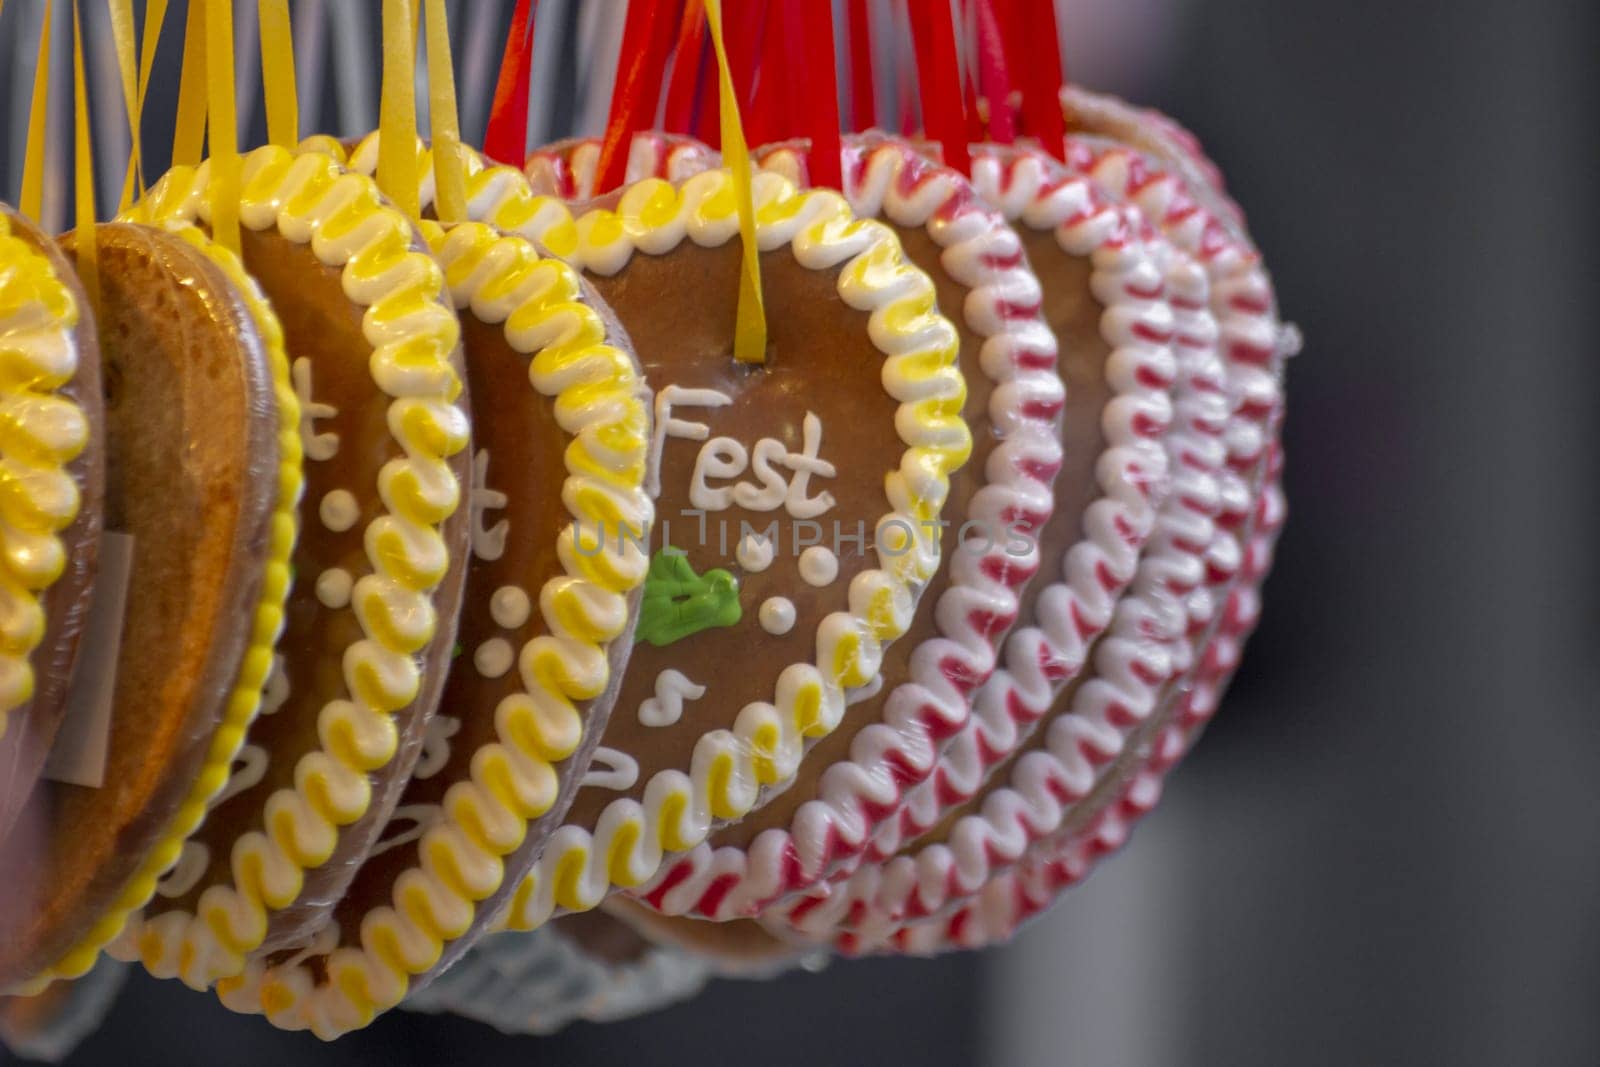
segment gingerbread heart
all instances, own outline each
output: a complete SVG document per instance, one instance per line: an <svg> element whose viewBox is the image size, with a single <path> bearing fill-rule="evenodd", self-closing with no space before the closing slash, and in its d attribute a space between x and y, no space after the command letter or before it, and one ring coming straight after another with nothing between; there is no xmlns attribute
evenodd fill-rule
<svg viewBox="0 0 1600 1067"><path fill-rule="evenodd" d="M983 205L966 178L925 158L908 142L879 135L848 138L844 152L845 194L859 217L881 218L894 232L911 262L933 278L940 306L952 314L959 336L958 364L969 387L963 414L973 433L972 461L953 476L941 541L942 566L924 593L906 636L885 654L873 692L863 692L839 728L816 744L795 783L774 801L696 847L638 892L661 912L719 918L757 914L769 903L835 873L859 857L879 823L897 814L907 790L929 777L944 743L966 724L971 693L994 671L1000 645L1017 616L1019 598L1039 569L1037 537L1053 508L1053 481L1063 462L1058 420L1066 398L1056 364L1056 338L1040 316L1040 289L1016 232L997 211ZM797 147L779 145L758 152L764 167L803 180L806 156Z"/></svg>
<svg viewBox="0 0 1600 1067"><path fill-rule="evenodd" d="M1092 788L1095 762L1122 745L1130 723L1148 710L1117 699L1126 680L1171 671L1162 638L1179 629L1182 591L1201 580L1203 566L1186 549L1198 535L1185 503L1194 497L1201 509L1215 505L1205 483L1193 487L1168 436L1176 401L1195 391L1176 353L1215 343L1202 324L1187 324L1176 314L1168 276L1170 248L1138 214L1100 197L1085 175L1073 173L1036 150L992 149L974 158L974 183L982 195L1016 223L1043 287L1045 316L1057 333L1069 398L1062 431L1068 465L1056 487L1056 513L1039 539L1051 580L1037 582L1024 597L1020 628L1009 638L1004 666L975 694L973 715L926 783L914 790L898 818L882 826L867 850L869 861L843 882L778 907L773 917L824 939L838 936L849 947L978 890L993 868L1013 861L1025 845L1014 820L1048 820L1072 794ZM987 804L986 788L1077 702L1085 705L1080 749L1057 774L1028 780L1036 789L989 820L961 818Z"/></svg>
<svg viewBox="0 0 1600 1067"><path fill-rule="evenodd" d="M1277 442L1283 412L1282 361L1298 347L1298 333L1279 321L1270 280L1242 225L1242 215L1218 216L1207 206L1221 182L1195 176L1217 172L1192 139L1175 139L1168 119L1137 136L1122 120L1105 132L1133 137L1134 144L1078 133L1067 139L1068 159L1108 195L1136 202L1207 279L1207 307L1219 327L1218 346L1228 418L1217 440L1224 457L1215 473L1219 505L1207 559L1207 582L1190 600L1190 650L1156 698L1156 711L1142 728L1140 739L1103 770L1095 791L1081 800L1056 830L1028 848L1017 868L991 880L976 898L945 915L905 927L892 935L891 944L904 951L928 952L953 945L972 947L1009 937L1023 920L1043 909L1063 889L1084 877L1096 859L1121 845L1134 822L1156 805L1164 778L1213 715L1260 612L1259 586L1270 567L1273 546L1286 514L1279 480L1283 458Z"/></svg>
<svg viewBox="0 0 1600 1067"><path fill-rule="evenodd" d="M637 544L650 527L653 505L643 489L650 400L627 340L571 267L538 254L529 242L474 222L447 228L422 224L461 315L476 426L473 480L469 495L472 547L457 647L439 712L430 720L424 750L394 814L331 915L329 934L312 949L254 962L242 977L218 985L224 1002L237 1011L265 1012L279 1028L310 1028L325 1039L365 1024L454 963L486 927L533 864L572 800L616 697L647 561ZM622 527L628 536L603 544L583 538L598 526Z"/></svg>
<svg viewBox="0 0 1600 1067"><path fill-rule="evenodd" d="M800 193L779 175L757 175L755 190L770 334L766 363L746 367L731 358L740 262L731 174L709 170L678 186L647 179L579 218L575 256L632 336L657 400L651 488L659 492L651 569L623 693L584 787L511 909L512 927L536 927L558 910L586 911L616 886L639 886L657 873L665 856L696 847L716 825L740 819L793 780L809 744L840 725L854 691L871 684L887 646L908 628L919 593L937 569L938 542L928 534L971 443L959 413L963 395L953 328L935 310L931 281L903 261L897 242L882 224L854 219L838 194Z"/></svg>
<svg viewBox="0 0 1600 1067"><path fill-rule="evenodd" d="M272 312L244 283L236 260L189 227L173 233L119 223L97 229L100 298L97 317L106 391L106 528L132 540L103 789L45 783L29 804L44 847L31 857L6 856L6 868L35 875L7 895L19 908L0 917L0 982L80 976L133 911L145 905L217 793L259 702L283 614L301 466L294 436L297 411ZM82 236L70 235L63 245L74 254ZM14 833L5 847L26 849Z"/></svg>
<svg viewBox="0 0 1600 1067"><path fill-rule="evenodd" d="M294 563L297 574L265 704L221 797L148 909L123 932L115 951L199 989L241 973L251 955L300 944L321 928L385 825L420 757L454 642L469 533L464 497L471 473L459 323L444 291L444 278L409 221L384 202L371 180L342 169L327 156L266 147L246 155L238 201L227 205L209 164L170 172L135 210L135 218L211 224L223 208L237 207L246 268L271 300L282 322L299 408L307 472Z"/></svg>

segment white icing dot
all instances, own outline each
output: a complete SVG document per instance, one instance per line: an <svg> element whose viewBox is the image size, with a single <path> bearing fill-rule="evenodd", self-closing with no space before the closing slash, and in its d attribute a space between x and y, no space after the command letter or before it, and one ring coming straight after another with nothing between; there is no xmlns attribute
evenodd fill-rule
<svg viewBox="0 0 1600 1067"><path fill-rule="evenodd" d="M519 586L507 585L496 590L491 597L490 608L491 616L497 625L505 629L517 629L526 623L531 613L531 604L528 594Z"/></svg>
<svg viewBox="0 0 1600 1067"><path fill-rule="evenodd" d="M814 546L804 550L799 558L798 566L801 577L808 584L815 587L823 587L832 583L838 577L839 565L836 555L829 549L823 546Z"/></svg>
<svg viewBox="0 0 1600 1067"><path fill-rule="evenodd" d="M737 563L748 573L758 573L764 571L771 565L774 555L772 542L766 536L750 533L742 538L736 552Z"/></svg>
<svg viewBox="0 0 1600 1067"><path fill-rule="evenodd" d="M514 657L510 643L504 639L496 637L486 641L475 650L474 663L479 673L486 678L500 678L511 668Z"/></svg>
<svg viewBox="0 0 1600 1067"><path fill-rule="evenodd" d="M332 568L319 575L316 584L316 594L320 602L330 609L342 609L350 603L353 581L350 573L341 568Z"/></svg>
<svg viewBox="0 0 1600 1067"><path fill-rule="evenodd" d="M796 613L794 605L788 598L780 597L767 598L761 605L758 614L760 624L769 634L780 635L785 634L793 628L796 620Z"/></svg>
<svg viewBox="0 0 1600 1067"><path fill-rule="evenodd" d="M352 528L359 519L360 512L355 498L349 491L342 489L335 489L324 495L319 506L319 515L324 526L329 530L335 532L345 532Z"/></svg>

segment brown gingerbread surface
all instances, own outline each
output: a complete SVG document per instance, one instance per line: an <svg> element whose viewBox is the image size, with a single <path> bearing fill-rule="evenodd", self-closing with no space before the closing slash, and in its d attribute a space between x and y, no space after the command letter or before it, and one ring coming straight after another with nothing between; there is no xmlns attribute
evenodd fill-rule
<svg viewBox="0 0 1600 1067"><path fill-rule="evenodd" d="M45 783L23 815L45 831L29 837L40 851L18 856L9 841L1 869L24 873L8 886L0 916L0 986L47 967L79 941L132 877L194 786L249 641L277 489L277 411L262 345L240 297L204 256L177 238L141 226L111 225L100 227L101 302L99 320L106 398L106 529L130 534L134 542L104 788L96 789Z"/></svg>
<svg viewBox="0 0 1600 1067"><path fill-rule="evenodd" d="M293 788L299 759L320 748L318 715L328 701L349 698L342 671L344 651L364 636L348 597L350 586L372 572L363 532L385 510L378 491L380 470L401 452L387 425L391 400L374 381L368 362L374 348L363 332L363 309L344 295L339 269L321 263L309 245L292 242L275 232L243 229L243 261L278 313L302 408L302 434L307 443L300 536L292 559L295 578L278 647L278 664L259 718L249 731L248 746L266 760L259 780L217 804L193 840L207 849L206 873L185 894L155 899L145 913L151 918L178 908L194 914L199 895L210 885L231 883L230 846L242 833L261 828L266 800L280 789ZM271 913L263 951L301 944L339 901L393 810L421 752L428 718L437 704L454 638L468 538L468 509L464 500L441 530L451 567L432 597L438 621L432 639L417 653L422 664L420 687L412 702L392 716L399 741L395 757L368 777L372 795L365 815L341 829L329 860L306 872L301 894L292 906ZM470 484L470 455L464 451L449 461L459 485Z"/></svg>
<svg viewBox="0 0 1600 1067"><path fill-rule="evenodd" d="M75 272L54 241L23 217L1 206L13 234L47 257L57 278L70 290L79 310L79 321L74 332L78 358L73 378L55 391L79 406L90 430L85 449L66 467L79 489L78 517L59 535L66 559L66 568L41 598L47 628L31 659L35 680L33 700L8 714L8 727L0 742L0 842L4 839L41 772L64 715L80 637L87 617L97 567L105 483L104 416L98 336L93 310Z"/></svg>
<svg viewBox="0 0 1600 1067"><path fill-rule="evenodd" d="M618 274L592 280L634 339L647 380L656 394L658 423L671 388L717 390L732 400L720 408L673 403L668 417L706 426L706 442L667 434L661 451L657 523L649 546L654 555L668 542L682 552L695 577L720 569L736 581L740 618L660 645L639 639L595 764L605 772L608 749L638 762L632 781L609 773L578 792L568 822L593 828L604 807L620 795L642 798L645 786L659 771L690 768L696 743L709 731L730 728L747 703L772 701L779 674L790 665L815 659L817 625L830 613L847 609L849 580L877 564L872 548L875 523L889 510L883 481L905 451L894 424L897 404L880 382L883 357L868 338L868 315L845 306L837 293L838 269L810 270L798 264L789 246L761 255L769 339L766 364L744 367L732 358L741 251L737 241L706 249L686 240L664 256L636 254ZM827 493L833 502L811 519L797 519L786 507L754 511L734 503L698 518L689 491L702 446L718 438L730 438L751 453L769 439L788 456L808 455L831 466L833 475L811 474L803 489L812 501ZM647 725L640 707L656 696L658 678L675 669L706 692L683 703L682 717L670 725ZM833 552L835 524L846 538L858 533L862 542L838 542L836 577L817 587L799 575L800 542L812 537ZM743 534L772 530L771 565L756 571L736 559ZM785 634L768 633L759 618L765 601L782 597L793 603L795 621ZM705 480L708 487L725 488L748 471ZM784 479L798 484L799 474L772 464ZM806 422L815 429L808 454Z"/></svg>

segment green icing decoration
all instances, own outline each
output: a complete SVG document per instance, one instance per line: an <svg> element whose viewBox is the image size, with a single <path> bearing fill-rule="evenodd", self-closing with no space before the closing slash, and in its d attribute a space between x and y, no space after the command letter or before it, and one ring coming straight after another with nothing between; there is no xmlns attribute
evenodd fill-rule
<svg viewBox="0 0 1600 1067"><path fill-rule="evenodd" d="M669 645L707 629L734 626L741 618L737 581L728 571L717 568L697 576L683 551L664 547L652 558L642 598L636 637L658 647Z"/></svg>

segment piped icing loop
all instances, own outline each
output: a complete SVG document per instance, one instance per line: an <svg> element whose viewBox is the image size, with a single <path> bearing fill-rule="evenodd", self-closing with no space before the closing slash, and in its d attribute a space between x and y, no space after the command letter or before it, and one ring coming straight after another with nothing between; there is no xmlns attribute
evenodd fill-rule
<svg viewBox="0 0 1600 1067"><path fill-rule="evenodd" d="M1218 502L1214 535L1204 554L1208 577L1202 595L1191 598L1190 632L1196 645L1177 671L1182 684L1165 695L1167 705L1151 721L1138 751L1104 774L1114 787L1098 804L1086 804L1062 827L1028 848L1018 866L990 880L972 900L940 915L867 937L847 933L836 943L848 952L884 945L911 952L984 944L1008 937L1025 918L1045 908L1058 892L1085 876L1095 860L1123 844L1134 822L1155 806L1165 777L1213 714L1261 611L1258 588L1269 568L1273 547L1286 515L1280 484L1282 453L1276 439L1283 414L1282 363L1298 344L1294 330L1279 323L1271 282L1243 227L1242 214L1222 192L1219 175L1191 136L1171 122L1089 94L1074 93L1084 111L1131 143L1125 145L1086 135L1067 138L1067 158L1109 195L1135 201L1209 279L1209 298L1203 305L1214 315L1225 377L1217 391L1229 416L1217 438L1225 461L1217 468ZM1180 292L1179 313L1197 314L1200 294Z"/></svg>
<svg viewBox="0 0 1600 1067"><path fill-rule="evenodd" d="M927 232L939 250L940 265L967 293L960 311L980 347L978 361L990 389L987 415L999 437L965 515L949 517L956 525L976 524L987 544L962 544L946 561L951 579L934 608L939 629L912 653L908 675L851 741L847 757L824 769L810 795L782 826L769 826L743 847L710 841L695 847L636 893L660 911L722 918L757 914L773 900L818 881L860 855L876 826L899 807L909 789L932 773L942 744L967 721L971 693L995 670L999 642L1019 612L1019 594L1039 568L1037 538L1028 536L1020 553L1008 535L1037 533L1053 511L1052 481L1063 460L1058 423L1065 391L1055 367L1056 339L1039 314L1041 292L1015 232L957 173L925 159L907 142L872 135L850 139L845 151L846 196L856 214ZM802 181L805 158L796 147L781 144L758 152L762 168ZM761 620L792 624L792 615L768 601ZM815 547L824 579L830 561Z"/></svg>
<svg viewBox="0 0 1600 1067"><path fill-rule="evenodd" d="M603 143L600 138L573 138L546 145L532 152L523 170L535 194L554 196L567 201L583 201L594 197L596 176ZM626 165L626 185L652 177L678 183L700 172L722 165L719 154L703 142L691 137L657 131L643 131L634 136Z"/></svg>
<svg viewBox="0 0 1600 1067"><path fill-rule="evenodd" d="M268 711L277 644L285 624L286 606L293 580L291 560L299 533L298 510L305 481L298 400L294 391L281 323L255 281L246 272L238 257L215 242L193 224L178 218L153 223L197 249L226 277L240 297L259 336L272 382L278 422L277 500L269 526L260 596L239 672L192 789L170 821L167 830L88 936L53 965L49 979L72 979L87 973L103 950L122 959L132 958L127 947L143 923L139 911L151 902L163 880L189 856L190 866L196 861L189 840L229 786L231 772L244 747L246 732L257 714Z"/></svg>
<svg viewBox="0 0 1600 1067"><path fill-rule="evenodd" d="M1175 483L1163 440L1175 414L1170 392L1180 372L1177 320L1168 284L1165 245L1137 213L1103 199L1085 176L1068 172L1038 151L987 146L973 158L973 184L984 199L1031 230L1053 234L1063 253L1090 261L1089 287L1103 307L1098 330L1110 351L1104 373L1112 394L1101 419L1107 447L1094 466L1100 494L1082 513L1082 537L1067 548L1062 559L1044 561L1054 580L1037 597L1033 617L1008 638L1003 664L975 694L971 718L953 739L928 780L912 789L897 817L880 825L865 849L866 862L836 885L789 899L768 914L816 938L865 924L886 929L923 905L906 899L922 887L941 900L955 888L937 884L918 862L967 876L990 861L979 853L1001 829L964 847L913 843L951 812L977 798L995 765L1017 753L1067 685L1079 676L1102 637L1119 623L1133 634L1159 614L1151 601L1157 585L1137 582L1143 557L1170 549L1157 518ZM1117 679L1126 682L1137 671L1169 669L1165 660L1150 667L1137 640L1117 659ZM1095 735L1101 744L1116 745L1110 733ZM1177 619L1170 608L1164 614L1169 630ZM1061 802L1040 793L1040 805Z"/></svg>
<svg viewBox="0 0 1600 1067"><path fill-rule="evenodd" d="M362 328L373 349L367 367L387 401L387 429L402 453L384 465L376 490L383 507L362 533L370 572L354 582L350 598L362 634L342 653L343 696L327 701L318 714L319 747L300 757L292 787L280 788L266 800L260 828L246 832L232 844L229 883L208 885L193 912L178 908L130 924L114 949L125 958L141 958L153 974L178 976L197 989L238 973L266 935L268 912L287 908L301 895L305 872L328 861L343 828L363 817L372 801L369 777L396 756L397 734L390 716L413 701L421 682L417 655L439 625L429 594L445 574L449 556L438 528L456 509L461 493L447 460L468 444L467 417L456 403L463 386L451 362L461 329L447 302L441 270L431 257L414 249L411 223L382 201L372 181L344 170L327 156L267 146L245 156L239 206L240 222L253 231L275 230L290 242L307 245L322 263L339 271L346 297L366 310ZM208 162L196 168L175 167L130 214L131 221L159 224L210 222L215 205Z"/></svg>
<svg viewBox="0 0 1600 1067"><path fill-rule="evenodd" d="M536 592L543 629L515 654L521 685L493 710L498 739L472 753L469 776L450 785L438 817L418 824L417 863L394 878L391 899L360 917L358 937L336 936L315 953L272 966L254 960L240 977L219 982L219 994L233 1010L265 1013L278 1028L311 1029L324 1039L360 1027L404 999L413 976L428 972L504 878L503 860L521 845L528 824L550 812L557 800L556 763L570 758L583 741L584 721L578 705L602 694L611 682L606 647L625 635L629 621L627 595L644 580L646 560L638 545L653 520L653 504L642 488L649 436L647 391L632 357L610 345L602 316L586 302L574 268L537 254L529 242L470 221L448 228L424 222L424 230L457 307L470 310L486 325L499 325L512 349L528 357L528 384L551 402L570 441L565 454L567 476L559 494L572 521L563 525L558 553L562 570ZM572 541L575 525L627 527L634 536L610 539L594 554L579 553ZM496 595L495 611L525 616L512 597Z"/></svg>
<svg viewBox="0 0 1600 1067"><path fill-rule="evenodd" d="M39 597L62 575L67 556L60 534L75 520L80 504L79 488L67 467L88 446L90 428L81 407L60 391L75 375L79 356L75 332L82 311L69 288L55 276L49 259L12 231L8 218L0 212L0 737L5 734L10 713L30 701L34 691L34 672L29 658L45 634L45 613Z"/></svg>
<svg viewBox="0 0 1600 1067"><path fill-rule="evenodd" d="M890 509L877 523L876 546L867 550L876 567L858 572L847 587L847 610L827 614L816 628L812 661L795 661L779 673L772 697L745 705L729 728L701 734L685 766L663 768L644 781L638 795L613 798L581 825L571 821L556 831L533 873L521 886L504 921L513 928L536 928L558 911L592 909L614 886L637 887L657 874L666 856L699 846L716 824L741 818L757 805L763 790L783 786L794 776L809 740L832 733L844 715L849 691L865 685L877 674L884 645L906 632L917 595L939 565L939 540L927 534L947 498L950 473L966 459L972 442L960 414L966 389L955 363L957 340L951 324L937 313L931 279L907 263L891 230L877 222L855 218L843 196L829 192L802 192L778 174L757 174L753 187L759 247L767 251L789 246L802 269L837 271L836 290L845 304L866 314L870 342L886 357L879 378L897 407L894 429L906 449L882 482ZM664 256L686 242L709 248L731 242L739 229L730 173L712 169L676 185L650 178L624 189L614 209L595 208L578 219L573 262L602 277L618 274L636 253Z"/></svg>
<svg viewBox="0 0 1600 1067"><path fill-rule="evenodd" d="M1171 720L1163 725L1142 762L1101 809L1081 825L1072 825L1033 845L1017 865L987 882L979 893L949 913L905 925L875 945L865 944L846 934L839 946L850 953L871 947L907 954L926 955L957 948L976 949L1008 940L1024 922L1048 908L1062 892L1083 880L1098 860L1124 846L1138 820L1153 810L1161 797L1165 776L1183 757L1218 708L1228 680L1240 661L1244 644L1260 619L1259 586L1270 569L1274 545L1287 513L1279 480L1282 453L1273 445L1268 458L1268 478L1258 503L1251 537L1235 584L1221 609L1220 623L1194 657L1199 665Z"/></svg>

